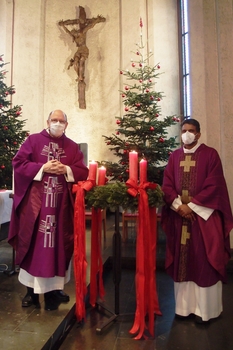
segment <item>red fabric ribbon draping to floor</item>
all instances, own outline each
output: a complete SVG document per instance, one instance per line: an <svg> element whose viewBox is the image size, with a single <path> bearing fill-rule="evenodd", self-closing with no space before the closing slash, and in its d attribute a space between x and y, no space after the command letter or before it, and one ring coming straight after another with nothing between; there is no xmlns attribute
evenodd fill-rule
<svg viewBox="0 0 233 350"><path fill-rule="evenodd" d="M157 231L157 223L156 208L149 208L148 201L148 196L146 192L146 188L155 189L157 185L152 183L147 182L139 185L134 181L130 179L125 183L128 187L128 193L133 196L138 196L138 211L139 215L138 220L139 220L137 236L136 257L136 274L135 278L136 292L136 309L134 323L130 331L131 334L137 334L134 339L140 339L143 337L147 337L145 333L147 327L150 335L154 337L154 320L155 314L162 315L159 306L156 285L156 277L155 273L156 269L156 253ZM148 314L148 326L146 323L145 318Z"/></svg>
<svg viewBox="0 0 233 350"><path fill-rule="evenodd" d="M92 207L92 212L91 235L91 265L90 288L90 304L94 307L96 303L98 294L102 300L105 293L103 283L103 277L102 279L103 271L103 266L101 250L102 232L102 216L101 209Z"/></svg>
<svg viewBox="0 0 233 350"><path fill-rule="evenodd" d="M86 278L86 270L87 266L86 255L86 237L85 233L86 229L85 220L85 191L89 191L94 185L95 187L95 182L91 180L87 180L85 181L81 181L74 185L73 186L72 192L76 193L74 211L74 269L75 280L76 294L76 309L75 313L78 321L85 319L85 297L87 293Z"/></svg>

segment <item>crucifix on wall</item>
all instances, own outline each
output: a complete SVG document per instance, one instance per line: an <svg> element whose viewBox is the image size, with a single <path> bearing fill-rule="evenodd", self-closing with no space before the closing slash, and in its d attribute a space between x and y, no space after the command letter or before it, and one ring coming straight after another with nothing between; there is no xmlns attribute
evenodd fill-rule
<svg viewBox="0 0 233 350"><path fill-rule="evenodd" d="M79 6L79 18L70 20L60 21L58 23L72 38L78 48L72 59L70 59L70 63L68 69L73 66L78 76L77 80L78 82L79 107L79 108L84 109L86 108L85 93L85 62L89 55L89 50L86 44L86 39L87 31L92 28L98 23L107 21L104 17L99 15L95 18L87 19L85 9L81 6ZM79 29L74 28L70 30L66 27L70 25L78 25Z"/></svg>

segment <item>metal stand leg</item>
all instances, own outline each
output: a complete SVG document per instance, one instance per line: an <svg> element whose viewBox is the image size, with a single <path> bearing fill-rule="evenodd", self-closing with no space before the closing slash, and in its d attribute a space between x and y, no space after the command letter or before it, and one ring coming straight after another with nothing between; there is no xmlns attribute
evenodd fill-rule
<svg viewBox="0 0 233 350"><path fill-rule="evenodd" d="M115 231L113 235L113 280L115 287L115 312L111 311L108 309L103 305L97 302L97 306L99 306L109 312L109 313L113 315L106 321L97 326L96 330L97 334L101 334L104 328L108 326L111 322L115 321L119 316L125 316L119 314L119 309L120 295L119 290L121 279L121 235L119 229L119 208L117 208L115 212Z"/></svg>

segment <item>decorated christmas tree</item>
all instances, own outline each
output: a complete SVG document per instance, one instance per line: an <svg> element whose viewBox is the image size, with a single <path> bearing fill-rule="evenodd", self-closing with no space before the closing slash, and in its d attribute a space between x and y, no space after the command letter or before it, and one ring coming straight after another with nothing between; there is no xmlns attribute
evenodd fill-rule
<svg viewBox="0 0 233 350"><path fill-rule="evenodd" d="M15 91L14 86L8 87L4 82L5 77L7 72L4 68L6 64L3 60L3 56L1 54L0 59L0 189L12 189L12 160L18 149L21 144L24 140L28 134L28 132L23 130L25 124L25 120L20 120L21 114L21 107L18 105L12 107L11 98Z"/></svg>
<svg viewBox="0 0 233 350"><path fill-rule="evenodd" d="M150 66L149 63L152 53L144 54L145 49L142 38L142 31L143 23L140 19L140 43L136 45L135 59L131 63L131 71L127 70L120 70L120 74L124 76L126 80L123 90L121 91L122 101L124 105L124 115L121 117L116 117L116 133L109 136L103 136L109 148L119 160L116 162L103 161L100 163L107 168L107 175L112 180L126 182L129 175L129 152L134 151L138 152L139 160L145 158L148 163L148 170L147 175L148 181L161 184L163 175L164 168L173 149L177 146L176 137L168 136L170 127L181 120L175 115L163 117L161 111L161 101L164 97L162 92L154 91L154 86L161 73L159 73L160 65Z"/></svg>

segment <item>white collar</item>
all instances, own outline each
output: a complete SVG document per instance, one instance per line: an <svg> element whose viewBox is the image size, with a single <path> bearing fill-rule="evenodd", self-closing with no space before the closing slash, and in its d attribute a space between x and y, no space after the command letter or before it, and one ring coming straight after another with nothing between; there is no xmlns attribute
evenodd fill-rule
<svg viewBox="0 0 233 350"><path fill-rule="evenodd" d="M194 153L201 144L198 142L197 143L193 148L189 149L183 147L184 154L185 153Z"/></svg>

